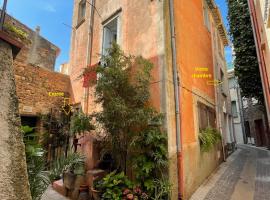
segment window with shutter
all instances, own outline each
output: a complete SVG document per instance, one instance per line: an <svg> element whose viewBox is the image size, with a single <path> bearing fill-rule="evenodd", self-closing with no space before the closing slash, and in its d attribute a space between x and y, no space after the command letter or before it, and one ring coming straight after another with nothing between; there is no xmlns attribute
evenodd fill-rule
<svg viewBox="0 0 270 200"><path fill-rule="evenodd" d="M203 130L207 128L208 127L216 128L216 117L215 110L212 108L200 102L198 102L198 106L199 122L199 130Z"/></svg>

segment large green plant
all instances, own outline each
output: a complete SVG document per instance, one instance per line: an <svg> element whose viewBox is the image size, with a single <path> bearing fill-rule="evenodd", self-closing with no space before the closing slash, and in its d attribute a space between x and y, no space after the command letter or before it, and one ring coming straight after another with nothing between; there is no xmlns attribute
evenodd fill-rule
<svg viewBox="0 0 270 200"><path fill-rule="evenodd" d="M167 163L167 140L160 127L164 118L150 105L150 97L151 71L153 67L152 63L140 56L136 57L127 55L120 49L118 45L113 44L112 48L108 49L107 55L102 57L101 65L97 66L97 72L99 76L96 87L96 102L102 105L102 110L94 115L98 123L102 125L103 129L106 133L105 144L108 150L112 155L116 163L116 168L126 173L133 168L138 183L149 192L154 192L154 180L160 177L161 171Z"/></svg>
<svg viewBox="0 0 270 200"><path fill-rule="evenodd" d="M28 126L22 126L21 129L24 135L24 140L26 156L27 166L28 176L30 187L31 195L33 200L37 200L41 199L42 194L44 193L50 183L48 175L49 174L46 170L46 163L44 158L44 154L45 152L41 146L38 142L38 136L34 131L34 129Z"/></svg>
<svg viewBox="0 0 270 200"><path fill-rule="evenodd" d="M134 150L134 154L132 164L134 170L137 183L138 183L149 192L153 193L154 189L156 185L156 178L161 177L162 173L166 173L165 167L167 166L167 139L165 135L161 131L159 127L152 126L143 131L139 138L135 139L133 144Z"/></svg>
<svg viewBox="0 0 270 200"><path fill-rule="evenodd" d="M247 0L227 0L229 10L228 15L228 19L230 27L230 34L234 49L235 55L234 65L235 67L235 73L238 78L238 80L241 90L242 96L249 98L249 97L253 97L257 98L261 102L263 102L263 93L260 74L253 33L252 27L251 25L250 14Z"/></svg>
<svg viewBox="0 0 270 200"><path fill-rule="evenodd" d="M114 44L112 48L108 50L108 54L102 58L102 65L97 66L97 72L99 76L96 87L96 102L102 105L102 111L95 115L98 123L102 125L107 135L106 139L107 143L107 146L112 154L119 168L124 171L127 171L127 162L130 158L133 147L130 145L134 139L136 137L140 136L141 132L147 128L151 119L155 117L156 113L152 107L148 106L149 102L150 94L149 90L151 78L151 72L153 65L147 60L141 57L127 56L120 49L118 45Z"/></svg>

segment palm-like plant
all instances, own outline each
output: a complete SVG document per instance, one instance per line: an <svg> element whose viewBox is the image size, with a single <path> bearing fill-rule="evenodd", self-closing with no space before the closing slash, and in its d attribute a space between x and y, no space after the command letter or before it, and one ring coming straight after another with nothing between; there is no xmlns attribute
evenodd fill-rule
<svg viewBox="0 0 270 200"><path fill-rule="evenodd" d="M34 129L28 126L23 126L21 129L24 135L24 140L26 156L27 166L28 176L30 187L31 195L33 200L37 200L41 199L42 194L44 193L50 183L48 175L48 173L46 170L46 163L44 159L44 155L45 151L42 148L38 142L38 138L37 134L33 132L35 130Z"/></svg>
<svg viewBox="0 0 270 200"><path fill-rule="evenodd" d="M49 177L51 181L53 181L61 178L61 176L65 171L69 171L73 172L79 169L79 170L83 168L84 168L85 157L77 153L71 153L73 154L69 154L65 159L65 157L61 157L54 162L50 171ZM80 171L79 174L84 173Z"/></svg>

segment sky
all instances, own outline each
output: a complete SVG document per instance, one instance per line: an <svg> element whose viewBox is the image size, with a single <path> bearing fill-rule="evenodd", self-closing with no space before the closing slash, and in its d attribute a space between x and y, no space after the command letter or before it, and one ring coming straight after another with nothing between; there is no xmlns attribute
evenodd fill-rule
<svg viewBox="0 0 270 200"><path fill-rule="evenodd" d="M55 67L58 71L60 64L67 62L69 59L70 41L71 33L71 29L63 24L72 25L73 0L8 0L7 13L14 17L29 27L34 30L37 26L41 26L41 35L48 40L60 48L61 52L57 59ZM215 0L220 9L222 13L225 25L228 27L226 18L227 12L226 0ZM232 58L230 48L226 48L225 53L227 62L231 62ZM4 0L0 0L1 8Z"/></svg>

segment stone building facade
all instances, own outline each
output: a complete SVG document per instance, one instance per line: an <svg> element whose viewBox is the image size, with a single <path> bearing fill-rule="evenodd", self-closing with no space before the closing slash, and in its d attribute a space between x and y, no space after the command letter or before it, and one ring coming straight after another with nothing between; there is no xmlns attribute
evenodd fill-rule
<svg viewBox="0 0 270 200"><path fill-rule="evenodd" d="M21 44L17 46L18 42L17 40L4 33L0 30L0 94L0 133L0 161L1 165L0 176L0 199L11 200L18 199L27 200L31 200L30 187L29 187L25 154L25 148L23 142L23 138L20 129L20 119L18 109L18 101L16 93L15 79L13 71L14 71L14 64L13 66L14 57L23 45Z"/></svg>
<svg viewBox="0 0 270 200"><path fill-rule="evenodd" d="M252 99L248 99L244 98L243 100L244 116L245 136L246 134L247 142L248 144L252 144L261 147L265 146L265 148L268 144L267 130L266 123L267 125L267 120L264 106L259 104L257 100L253 98Z"/></svg>
<svg viewBox="0 0 270 200"><path fill-rule="evenodd" d="M23 41L24 46L23 47L14 60L14 70L17 92L19 103L19 110L22 120L23 125L28 125L35 126L38 122L40 114L48 114L51 109L56 109L61 110L64 102L64 97L69 98L71 93L70 86L70 80L69 76L54 71L55 61L60 52L59 48L41 36L39 27L34 31L17 20L6 14L5 21L5 25L13 26L22 31L26 35L27 39Z"/></svg>
<svg viewBox="0 0 270 200"><path fill-rule="evenodd" d="M231 99L232 113L234 125L235 135L236 139L236 143L241 144L243 144L247 142L247 139L245 135L244 128L244 124L243 105L242 98L240 92L240 87L237 80L237 77L235 76L234 69L230 69L229 71L228 69L229 86Z"/></svg>
<svg viewBox="0 0 270 200"><path fill-rule="evenodd" d="M71 78L71 86L74 93L73 102L81 105L85 113L91 113L99 107L94 103L94 85L84 84L84 79L77 80L84 69L94 67L100 60L100 55L106 54L106 49L110 46L112 41L117 42L125 53L135 55L141 55L149 60L155 65L152 73L153 81L151 88L151 99L152 105L165 115L165 128L168 135L169 174L170 180L173 184L173 194L172 199L177 199L180 195L186 200L196 189L217 167L223 159L222 148L220 144L209 153L201 153L198 135L201 129L211 124L223 130L224 143L231 142L231 134L230 103L229 96L223 95L222 99L217 99L219 85L215 82L222 81L222 90L228 95L227 73L224 58L224 48L228 43L225 29L219 11L213 0L205 0L174 1L173 9L175 18L177 71L179 80L180 104L181 143L180 152L177 143L175 99L173 80L172 46L171 41L175 37L171 35L169 1L155 1L116 0L112 1L102 0L96 1L74 0L73 27L69 66L69 70ZM219 58L214 48L218 48ZM227 127L223 125L226 119ZM223 74L219 73L222 68ZM217 39L213 38L215 33ZM216 63L220 64L216 68ZM216 108L221 105L221 109Z"/></svg>

